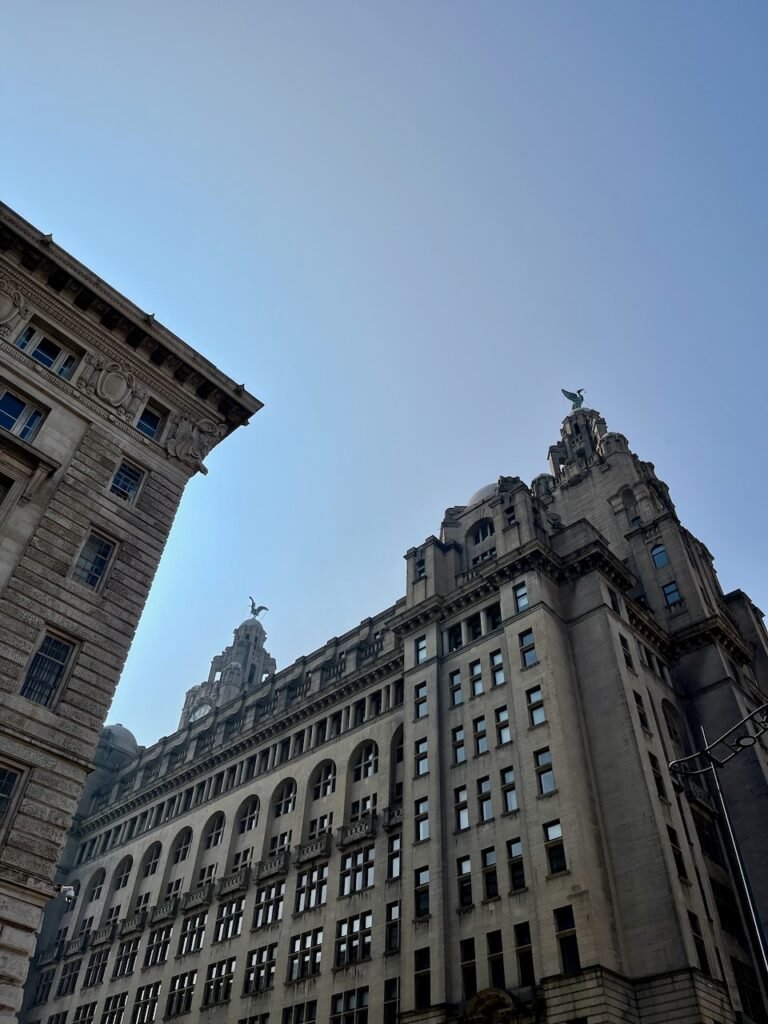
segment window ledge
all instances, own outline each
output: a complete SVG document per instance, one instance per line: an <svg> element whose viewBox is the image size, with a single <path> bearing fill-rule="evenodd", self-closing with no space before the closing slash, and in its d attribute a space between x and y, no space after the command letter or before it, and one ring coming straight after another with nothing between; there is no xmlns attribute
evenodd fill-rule
<svg viewBox="0 0 768 1024"><path fill-rule="evenodd" d="M499 901L501 898L500 894L495 896L483 898L481 902L483 906L489 904Z"/></svg>
<svg viewBox="0 0 768 1024"><path fill-rule="evenodd" d="M570 869L567 868L560 871L548 873L546 876L547 879L556 879L565 876L570 875L571 873Z"/></svg>
<svg viewBox="0 0 768 1024"><path fill-rule="evenodd" d="M456 913L460 916L467 914L475 910L475 905L476 904L472 903L465 906L458 906L456 909Z"/></svg>
<svg viewBox="0 0 768 1024"><path fill-rule="evenodd" d="M477 822L477 827L481 827L485 825L491 824L496 821L494 816Z"/></svg>
<svg viewBox="0 0 768 1024"><path fill-rule="evenodd" d="M529 665L521 665L521 671L527 671L531 669L539 667L541 663L539 660Z"/></svg>
<svg viewBox="0 0 768 1024"><path fill-rule="evenodd" d="M550 798L558 794L559 790L557 788L548 793L542 794L541 793L537 795L537 799L542 800Z"/></svg>
<svg viewBox="0 0 768 1024"><path fill-rule="evenodd" d="M501 813L502 818L512 817L520 813L519 807L513 810L507 810Z"/></svg>
<svg viewBox="0 0 768 1024"><path fill-rule="evenodd" d="M507 897L514 897L528 892L528 886L518 889L510 890Z"/></svg>

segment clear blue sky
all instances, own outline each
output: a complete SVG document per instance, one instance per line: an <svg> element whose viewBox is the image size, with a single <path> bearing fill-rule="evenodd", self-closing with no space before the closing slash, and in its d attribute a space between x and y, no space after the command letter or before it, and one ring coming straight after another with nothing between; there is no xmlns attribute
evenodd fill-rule
<svg viewBox="0 0 768 1024"><path fill-rule="evenodd" d="M559 388L586 387L588 399L670 485L683 521L711 547L725 588L741 587L767 606L765 509L766 267L768 155L766 132L768 5L761 2L518 2L419 0L293 2L145 0L122 3L30 1L5 8L2 97L3 199L261 398L266 408L208 459L210 474L189 486L111 712L146 743L174 730L185 689L206 677L209 661L248 612L248 594L271 608L264 621L280 668L394 601L404 590L404 551L438 529L443 511L502 473L530 479L540 471L567 407Z"/></svg>

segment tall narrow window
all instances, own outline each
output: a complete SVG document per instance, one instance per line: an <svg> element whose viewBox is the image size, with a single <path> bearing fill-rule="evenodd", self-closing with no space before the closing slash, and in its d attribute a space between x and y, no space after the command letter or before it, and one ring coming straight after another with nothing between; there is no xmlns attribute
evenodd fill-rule
<svg viewBox="0 0 768 1024"><path fill-rule="evenodd" d="M555 874L567 870L567 864L565 854L561 824L558 819L543 825L545 846L550 874Z"/></svg>
<svg viewBox="0 0 768 1024"><path fill-rule="evenodd" d="M136 423L136 429L148 437L156 440L162 432L166 416L165 411L158 405L152 402L148 402L139 417Z"/></svg>
<svg viewBox="0 0 768 1024"><path fill-rule="evenodd" d="M560 954L562 973L567 974L578 973L581 968L573 911L572 906L568 905L554 910L555 928Z"/></svg>
<svg viewBox="0 0 768 1024"><path fill-rule="evenodd" d="M529 607L529 602L526 582L523 582L514 586L513 590L516 612L519 613L525 610Z"/></svg>
<svg viewBox="0 0 768 1024"><path fill-rule="evenodd" d="M415 750L414 754L415 760L415 774L417 777L425 775L429 772L428 747L428 739L425 737L415 741Z"/></svg>
<svg viewBox="0 0 768 1024"><path fill-rule="evenodd" d="M497 930L487 933L486 939L489 979L492 987L503 990L506 988L504 964L502 932Z"/></svg>
<svg viewBox="0 0 768 1024"><path fill-rule="evenodd" d="M530 629L519 634L519 644L522 664L523 668L527 668L537 664L538 660L535 643L534 631Z"/></svg>
<svg viewBox="0 0 768 1024"><path fill-rule="evenodd" d="M459 908L466 909L473 905L472 890L472 879L471 862L469 856L463 856L457 859L457 870L458 904Z"/></svg>
<svg viewBox="0 0 768 1024"><path fill-rule="evenodd" d="M504 706L495 710L495 719L497 738L497 744L501 745L512 742L511 731L509 719L508 707Z"/></svg>
<svg viewBox="0 0 768 1024"><path fill-rule="evenodd" d="M399 977L385 979L384 986L383 1013L383 1024L397 1024L399 1018L400 996L400 981Z"/></svg>
<svg viewBox="0 0 768 1024"><path fill-rule="evenodd" d="M683 601L676 582L672 581L662 587L663 592L667 606L671 608L677 607L681 605Z"/></svg>
<svg viewBox="0 0 768 1024"><path fill-rule="evenodd" d="M428 917L430 913L429 884L429 867L423 867L415 869L414 876L414 917L419 918Z"/></svg>
<svg viewBox="0 0 768 1024"><path fill-rule="evenodd" d="M4 818L7 813L10 806L16 784L20 777L19 773L14 771L0 764L0 825L2 825Z"/></svg>
<svg viewBox="0 0 768 1024"><path fill-rule="evenodd" d="M449 689L451 706L457 706L463 703L463 697L461 677L461 672L457 670L450 673L449 678Z"/></svg>
<svg viewBox="0 0 768 1024"><path fill-rule="evenodd" d="M648 756L658 796L663 800L668 801L668 797L662 771L658 760L654 755L649 753Z"/></svg>
<svg viewBox="0 0 768 1024"><path fill-rule="evenodd" d="M494 899L499 895L497 869L497 861L495 847L490 847L481 851L481 859L483 890L483 897L487 900Z"/></svg>
<svg viewBox="0 0 768 1024"><path fill-rule="evenodd" d="M473 728L475 751L475 755L481 755L487 753L489 749L486 725L486 721L483 716L473 720Z"/></svg>
<svg viewBox="0 0 768 1024"><path fill-rule="evenodd" d="M650 552L655 568L663 568L669 564L669 559L666 547L662 544L656 544L651 548Z"/></svg>
<svg viewBox="0 0 768 1024"><path fill-rule="evenodd" d="M401 873L402 837L400 833L389 836L388 840L387 861L387 880L393 880L399 878Z"/></svg>
<svg viewBox="0 0 768 1024"><path fill-rule="evenodd" d="M97 589L104 576L115 547L114 543L92 532L88 537L79 555L72 572L72 578L93 589Z"/></svg>
<svg viewBox="0 0 768 1024"><path fill-rule="evenodd" d="M544 708L543 695L540 685L526 691L527 707L530 727L534 727L540 725L546 722L546 713Z"/></svg>
<svg viewBox="0 0 768 1024"><path fill-rule="evenodd" d="M638 718L643 729L647 732L651 732L650 726L643 699L641 695L637 691L633 691L633 695Z"/></svg>
<svg viewBox="0 0 768 1024"><path fill-rule="evenodd" d="M538 790L540 795L546 795L555 791L556 787L551 754L549 748L545 748L534 753Z"/></svg>
<svg viewBox="0 0 768 1024"><path fill-rule="evenodd" d="M687 880L688 876L684 858L678 835L675 829L670 826L667 826L668 835L677 871L680 878Z"/></svg>
<svg viewBox="0 0 768 1024"><path fill-rule="evenodd" d="M493 815L490 776L477 779L478 820L481 823L492 820Z"/></svg>
<svg viewBox="0 0 768 1024"><path fill-rule="evenodd" d="M430 950L429 946L414 950L414 994L415 1010L428 1009L431 1005L431 991Z"/></svg>
<svg viewBox="0 0 768 1024"><path fill-rule="evenodd" d="M21 696L45 706L49 706L64 675L75 645L57 637L46 633L28 669L21 691Z"/></svg>
<svg viewBox="0 0 768 1024"><path fill-rule="evenodd" d="M688 917L701 972L709 976L710 972L709 962L706 947L699 920L695 913L688 911Z"/></svg>
<svg viewBox="0 0 768 1024"><path fill-rule="evenodd" d="M635 672L634 664L628 640L623 635L619 634L619 638L621 646L623 657L626 665L631 671Z"/></svg>
<svg viewBox="0 0 768 1024"><path fill-rule="evenodd" d="M469 666L470 688L471 696L480 696L484 691L482 675L482 666L480 660L472 662Z"/></svg>
<svg viewBox="0 0 768 1024"><path fill-rule="evenodd" d="M477 979L475 955L475 943L473 937L460 941L460 966L464 999L471 999L477 992Z"/></svg>
<svg viewBox="0 0 768 1024"><path fill-rule="evenodd" d="M503 807L503 813L511 813L518 810L518 803L515 779L514 768L510 766L500 771L500 777Z"/></svg>
<svg viewBox="0 0 768 1024"><path fill-rule="evenodd" d="M427 796L416 800L414 806L414 832L416 841L423 841L429 838L429 804Z"/></svg>
<svg viewBox="0 0 768 1024"><path fill-rule="evenodd" d="M458 832L469 828L468 791L466 786L462 786L454 789L455 827Z"/></svg>
<svg viewBox="0 0 768 1024"><path fill-rule="evenodd" d="M505 678L502 653L501 651L496 651L491 653L490 658L492 685L497 688L505 683Z"/></svg>
<svg viewBox="0 0 768 1024"><path fill-rule="evenodd" d="M451 734L452 738L453 764L461 764L466 762L465 734L463 726L458 726L452 730Z"/></svg>
<svg viewBox="0 0 768 1024"><path fill-rule="evenodd" d="M518 970L518 982L521 987L535 986L535 976L531 935L529 922L522 922L514 926L515 948Z"/></svg>
<svg viewBox="0 0 768 1024"><path fill-rule="evenodd" d="M401 913L400 900L386 904L385 953L393 953L399 951L400 947L400 921Z"/></svg>
<svg viewBox="0 0 768 1024"><path fill-rule="evenodd" d="M510 890L513 892L522 890L526 888L525 874L523 860L523 848L521 838L515 838L507 841L507 854L510 885Z"/></svg>
<svg viewBox="0 0 768 1024"><path fill-rule="evenodd" d="M427 682L422 682L417 684L414 690L414 715L415 719L420 719L426 717L428 713Z"/></svg>
<svg viewBox="0 0 768 1024"><path fill-rule="evenodd" d="M421 637L415 640L415 659L417 665L426 662L427 658L427 644L426 637Z"/></svg>

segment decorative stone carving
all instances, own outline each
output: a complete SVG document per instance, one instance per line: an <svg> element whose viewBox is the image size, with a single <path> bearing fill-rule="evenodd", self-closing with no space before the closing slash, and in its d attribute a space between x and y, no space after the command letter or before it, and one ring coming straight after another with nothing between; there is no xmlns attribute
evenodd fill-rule
<svg viewBox="0 0 768 1024"><path fill-rule="evenodd" d="M135 379L131 373L125 371L118 363L114 362L104 366L97 378L95 388L99 397L114 408L125 405L131 399L135 385Z"/></svg>
<svg viewBox="0 0 768 1024"><path fill-rule="evenodd" d="M93 395L110 407L123 420L130 419L138 409L139 403L148 397L146 391L140 386L132 372L124 365L116 361L102 358L92 353L88 353L83 360L83 367L78 380L78 384L82 391Z"/></svg>
<svg viewBox="0 0 768 1024"><path fill-rule="evenodd" d="M5 278L0 277L0 337L8 337L20 318L26 315L27 309L26 302L23 296L13 283Z"/></svg>
<svg viewBox="0 0 768 1024"><path fill-rule="evenodd" d="M226 429L223 424L218 424L211 420L205 419L196 424L186 417L179 417L175 422L166 443L167 452L181 463L207 475L207 470L202 461L209 452L226 435Z"/></svg>

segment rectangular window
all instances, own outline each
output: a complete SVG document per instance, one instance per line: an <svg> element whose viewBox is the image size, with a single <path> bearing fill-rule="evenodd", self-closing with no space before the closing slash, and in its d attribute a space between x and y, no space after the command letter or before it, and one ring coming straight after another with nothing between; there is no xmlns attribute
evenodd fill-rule
<svg viewBox="0 0 768 1024"><path fill-rule="evenodd" d="M20 777L20 774L0 764L0 824L1 826L10 807L16 785Z"/></svg>
<svg viewBox="0 0 768 1024"><path fill-rule="evenodd" d="M136 429L146 436L152 439L157 439L162 432L166 417L166 412L158 405L150 401L145 406L136 423Z"/></svg>
<svg viewBox="0 0 768 1024"><path fill-rule="evenodd" d="M704 974L709 975L710 970L706 947L701 929L699 920L696 914L688 911L688 917L695 946L700 969Z"/></svg>
<svg viewBox="0 0 768 1024"><path fill-rule="evenodd" d="M647 714L642 697L638 692L633 691L633 694L636 710L641 726L645 731L650 733L651 731Z"/></svg>
<svg viewBox="0 0 768 1024"><path fill-rule="evenodd" d="M253 926L254 929L265 927L282 919L283 904L285 889L285 880L257 888Z"/></svg>
<svg viewBox="0 0 768 1024"><path fill-rule="evenodd" d="M426 637L421 637L415 640L415 659L417 665L426 662L427 658L427 644Z"/></svg>
<svg viewBox="0 0 768 1024"><path fill-rule="evenodd" d="M463 726L458 726L451 731L452 738L453 764L462 764L466 762L465 734Z"/></svg>
<svg viewBox="0 0 768 1024"><path fill-rule="evenodd" d="M28 442L32 440L44 418L43 412L36 408L0 383L0 427Z"/></svg>
<svg viewBox="0 0 768 1024"><path fill-rule="evenodd" d="M172 933L172 925L167 925L151 931L148 938L144 961L144 968L162 964L167 961Z"/></svg>
<svg viewBox="0 0 768 1024"><path fill-rule="evenodd" d="M512 742L511 731L509 719L508 707L504 706L495 710L495 719L497 738L497 744L501 745Z"/></svg>
<svg viewBox="0 0 768 1024"><path fill-rule="evenodd" d="M544 707L542 690L540 686L536 686L526 692L527 706L530 727L536 727L546 722L546 713Z"/></svg>
<svg viewBox="0 0 768 1024"><path fill-rule="evenodd" d="M103 580L112 555L115 549L115 544L95 533L91 533L82 548L72 571L72 578L95 590Z"/></svg>
<svg viewBox="0 0 768 1024"><path fill-rule="evenodd" d="M499 628L502 624L502 620L500 604L497 602L487 608L485 613L486 615L487 631L490 632Z"/></svg>
<svg viewBox="0 0 768 1024"><path fill-rule="evenodd" d="M674 608L682 605L683 601L676 582L672 581L662 587L663 592L667 606L671 608Z"/></svg>
<svg viewBox="0 0 768 1024"><path fill-rule="evenodd" d="M57 689L63 678L74 649L73 644L53 635L46 634L32 660L21 689L21 696L44 706L51 706Z"/></svg>
<svg viewBox="0 0 768 1024"><path fill-rule="evenodd" d="M179 956L198 951L203 948L205 930L207 921L207 911L203 911L183 920L177 954Z"/></svg>
<svg viewBox="0 0 768 1024"><path fill-rule="evenodd" d="M133 973L134 968L140 942L140 938L133 938L120 943L117 952L113 972L113 978L119 978Z"/></svg>
<svg viewBox="0 0 768 1024"><path fill-rule="evenodd" d="M623 656L626 665L633 673L635 670L634 664L628 640L623 635L619 634L619 638Z"/></svg>
<svg viewBox="0 0 768 1024"><path fill-rule="evenodd" d="M426 717L428 713L427 682L421 682L414 687L414 716L416 720Z"/></svg>
<svg viewBox="0 0 768 1024"><path fill-rule="evenodd" d="M475 755L478 756L487 753L489 749L485 717L480 717L473 720L473 731L475 751Z"/></svg>
<svg viewBox="0 0 768 1024"><path fill-rule="evenodd" d="M490 777L481 777L477 781L478 821L482 823L493 819L493 814Z"/></svg>
<svg viewBox="0 0 768 1024"><path fill-rule="evenodd" d="M371 958L372 912L367 911L336 922L336 930L335 953L335 967L341 967Z"/></svg>
<svg viewBox="0 0 768 1024"><path fill-rule="evenodd" d="M122 1024L128 993L124 992L117 994L111 995L106 998L101 1018L101 1024Z"/></svg>
<svg viewBox="0 0 768 1024"><path fill-rule="evenodd" d="M34 1006L41 1005L48 1001L50 994L56 970L54 967L47 970L41 971L38 977L32 1004Z"/></svg>
<svg viewBox="0 0 768 1024"><path fill-rule="evenodd" d="M386 904L386 911L385 940L385 953L393 953L399 951L400 947L400 929L401 909L400 900Z"/></svg>
<svg viewBox="0 0 768 1024"><path fill-rule="evenodd" d="M450 673L449 677L450 695L450 700L451 706L457 706L463 704L463 695L461 677L461 672L457 670Z"/></svg>
<svg viewBox="0 0 768 1024"><path fill-rule="evenodd" d="M668 801L668 797L661 767L658 760L653 754L649 753L648 756L658 796L663 800Z"/></svg>
<svg viewBox="0 0 768 1024"><path fill-rule="evenodd" d="M414 872L414 914L415 918L423 918L430 916L429 885L429 867L417 868Z"/></svg>
<svg viewBox="0 0 768 1024"><path fill-rule="evenodd" d="M425 559L421 558L416 560L415 565L415 580L424 579L426 576L426 572Z"/></svg>
<svg viewBox="0 0 768 1024"><path fill-rule="evenodd" d="M537 664L538 660L535 643L534 631L530 629L519 634L519 644L522 667L527 668Z"/></svg>
<svg viewBox="0 0 768 1024"><path fill-rule="evenodd" d="M492 686L497 687L503 685L506 681L504 672L502 651L495 651L490 654L490 661Z"/></svg>
<svg viewBox="0 0 768 1024"><path fill-rule="evenodd" d="M100 949L91 953L83 981L83 988L87 988L99 985L103 982L106 968L109 956L109 949Z"/></svg>
<svg viewBox="0 0 768 1024"><path fill-rule="evenodd" d="M460 786L454 790L455 824L456 831L462 831L470 827L468 804L468 791L466 786Z"/></svg>
<svg viewBox="0 0 768 1024"><path fill-rule="evenodd" d="M73 1020L73 1024L94 1024L96 1012L97 1003L96 1001L86 1004L82 1004L76 1008ZM141 1020L134 1023L137 1024L145 1024Z"/></svg>
<svg viewBox="0 0 768 1024"><path fill-rule="evenodd" d="M515 838L507 841L507 857L511 892L520 891L526 888L525 876L523 858L523 848L521 838Z"/></svg>
<svg viewBox="0 0 768 1024"><path fill-rule="evenodd" d="M609 598L612 609L617 615L621 615L621 610L619 601L616 592L611 588L607 588L608 590Z"/></svg>
<svg viewBox="0 0 768 1024"><path fill-rule="evenodd" d="M198 971L194 970L177 975L171 978L166 1008L165 1017L172 1017L191 1012L195 985Z"/></svg>
<svg viewBox="0 0 768 1024"><path fill-rule="evenodd" d="M482 620L480 614L476 613L466 620L466 626L470 641L474 641L482 637Z"/></svg>
<svg viewBox="0 0 768 1024"><path fill-rule="evenodd" d="M322 945L323 939L323 929L319 928L290 937L289 947L288 981L296 981L316 975L320 973Z"/></svg>
<svg viewBox="0 0 768 1024"><path fill-rule="evenodd" d="M383 1013L382 1024L398 1024L400 1004L400 981L399 977L385 979L384 986Z"/></svg>
<svg viewBox="0 0 768 1024"><path fill-rule="evenodd" d="M496 852L494 846L481 851L482 881L483 879L483 895L485 900L495 899L499 895L497 869L497 861Z"/></svg>
<svg viewBox="0 0 768 1024"><path fill-rule="evenodd" d="M687 879L688 876L682 850L676 830L670 826L667 826L668 835L678 875L683 879Z"/></svg>
<svg viewBox="0 0 768 1024"><path fill-rule="evenodd" d="M486 934L486 940L489 978L491 986L501 990L506 989L506 981L505 977L502 933L500 929Z"/></svg>
<svg viewBox="0 0 768 1024"><path fill-rule="evenodd" d="M472 889L472 876L471 861L469 856L463 856L457 859L457 879L458 905L460 909L466 909L473 906Z"/></svg>
<svg viewBox="0 0 768 1024"><path fill-rule="evenodd" d="M295 913L299 914L323 905L327 902L327 894L329 867L327 863L315 864L304 870L299 871L297 878L295 898Z"/></svg>
<svg viewBox="0 0 768 1024"><path fill-rule="evenodd" d="M230 1001L234 974L236 966L236 957L231 957L211 964L207 967L206 979L203 992L202 1008L205 1008L226 1003Z"/></svg>
<svg viewBox="0 0 768 1024"><path fill-rule="evenodd" d="M65 962L63 966L56 993L57 997L69 995L75 991L82 962L82 958Z"/></svg>
<svg viewBox="0 0 768 1024"><path fill-rule="evenodd" d="M731 965L744 1012L755 1021L765 1021L766 1017L764 1005L757 973L751 965L731 957Z"/></svg>
<svg viewBox="0 0 768 1024"><path fill-rule="evenodd" d="M277 943L273 943L248 952L244 984L242 995L246 996L271 990L274 986Z"/></svg>
<svg viewBox="0 0 768 1024"><path fill-rule="evenodd" d="M460 967L462 983L462 990L464 999L471 999L477 992L477 978L475 954L475 943L473 938L470 938L460 941Z"/></svg>
<svg viewBox="0 0 768 1024"><path fill-rule="evenodd" d="M342 856L341 862L340 885L340 896L345 896L371 887L374 883L374 859L375 847L371 845Z"/></svg>
<svg viewBox="0 0 768 1024"><path fill-rule="evenodd" d="M554 792L556 788L551 755L549 748L545 748L535 752L534 756L536 771L538 791L540 795L544 795Z"/></svg>
<svg viewBox="0 0 768 1024"><path fill-rule="evenodd" d="M554 910L555 930L560 952L561 966L563 974L579 973L581 967L572 906L568 905Z"/></svg>
<svg viewBox="0 0 768 1024"><path fill-rule="evenodd" d="M556 874L567 870L567 865L562 834L561 822L556 820L543 825L545 846L550 874Z"/></svg>
<svg viewBox="0 0 768 1024"><path fill-rule="evenodd" d="M514 586L513 590L516 612L519 613L525 610L529 607L529 602L526 583L523 582Z"/></svg>
<svg viewBox="0 0 768 1024"><path fill-rule="evenodd" d="M387 880L393 880L399 878L401 873L402 838L400 833L388 836L388 845L387 856L388 860L387 867Z"/></svg>
<svg viewBox="0 0 768 1024"><path fill-rule="evenodd" d="M500 777L503 807L503 813L511 813L518 810L518 801L515 780L514 768L510 766L500 771Z"/></svg>
<svg viewBox="0 0 768 1024"><path fill-rule="evenodd" d="M291 1007L287 1007L283 1009L281 1024L317 1024L317 1002L314 1000L308 1002L297 1004Z"/></svg>
<svg viewBox="0 0 768 1024"><path fill-rule="evenodd" d="M529 922L522 922L514 926L515 949L518 971L518 982L521 987L535 986L535 976L531 935Z"/></svg>
<svg viewBox="0 0 768 1024"><path fill-rule="evenodd" d="M63 379L70 379L77 363L77 356L70 351L63 345L46 336L41 328L31 325L24 329L15 342L15 346L24 351L33 359Z"/></svg>
<svg viewBox="0 0 768 1024"><path fill-rule="evenodd" d="M160 990L162 982L158 981L138 988L131 1018L131 1024L151 1024L155 1021Z"/></svg>
<svg viewBox="0 0 768 1024"><path fill-rule="evenodd" d="M416 741L414 754L415 762L415 774L417 777L425 775L429 773L428 748L428 739L425 737Z"/></svg>
<svg viewBox="0 0 768 1024"><path fill-rule="evenodd" d="M429 808L428 797L416 799L414 806L414 832L416 841L423 841L429 839Z"/></svg>
<svg viewBox="0 0 768 1024"><path fill-rule="evenodd" d="M447 648L449 654L461 648L463 644L462 629L461 624L457 623L449 627L447 634Z"/></svg>
<svg viewBox="0 0 768 1024"><path fill-rule="evenodd" d="M331 1009L330 1024L367 1024L368 1020L369 991L367 986L332 995L331 1000Z"/></svg>
<svg viewBox="0 0 768 1024"><path fill-rule="evenodd" d="M482 675L482 666L480 661L474 661L469 666L470 694L475 697L482 695L484 691Z"/></svg>
<svg viewBox="0 0 768 1024"><path fill-rule="evenodd" d="M239 936L241 932L245 899L241 896L232 900L220 903L214 928L213 941L215 943L230 939Z"/></svg>
<svg viewBox="0 0 768 1024"><path fill-rule="evenodd" d="M414 995L415 1009L428 1009L431 1005L431 975L430 964L431 956L429 947L424 947L414 951Z"/></svg>

